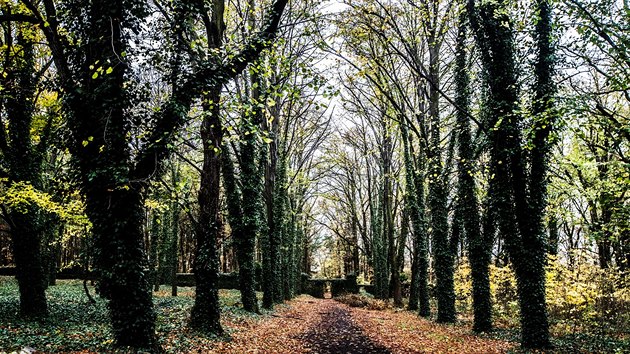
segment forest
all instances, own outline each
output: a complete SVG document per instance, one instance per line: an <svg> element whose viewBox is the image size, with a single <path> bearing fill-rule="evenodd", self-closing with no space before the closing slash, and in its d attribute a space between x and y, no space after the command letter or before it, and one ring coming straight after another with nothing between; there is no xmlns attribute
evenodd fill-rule
<svg viewBox="0 0 630 354"><path fill-rule="evenodd" d="M630 347L630 1L621 0L0 0L0 352L277 353L626 353Z"/></svg>

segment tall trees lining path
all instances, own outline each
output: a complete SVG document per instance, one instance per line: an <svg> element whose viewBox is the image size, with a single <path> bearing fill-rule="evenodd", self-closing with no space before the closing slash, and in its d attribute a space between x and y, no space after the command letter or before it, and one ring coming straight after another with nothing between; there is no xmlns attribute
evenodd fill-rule
<svg viewBox="0 0 630 354"><path fill-rule="evenodd" d="M431 296L436 300L437 323L457 322L455 270L463 259L471 266L474 332L493 330L490 265L514 267L523 347L536 349L550 347L545 268L549 254L558 254L559 226L577 214L585 220L602 268L616 267L624 277L630 259L628 132L628 75L626 38L602 25L588 1L529 0L518 6L506 0L333 0L346 8L328 18L317 0L151 0L9 0L0 2L0 48L4 55L0 75L0 216L9 229L20 294L20 315L28 319L47 317L48 272L61 268L51 260L64 246L66 221L60 222L60 200L75 199L87 225L81 232L84 270L95 274L98 294L106 299L115 346L161 351L151 290L169 264L172 284L179 269L194 272L197 288L189 322L190 328L207 334L224 335L218 292L220 271L238 273L243 310L255 313L293 299L301 290L303 273L355 277L372 284L374 296L403 307L403 276L410 278L408 309L425 318L432 317ZM557 37L555 14L563 21L575 16L593 24L566 31L580 35L598 29L589 41L592 50L611 47L596 74L605 76L608 88L572 98L597 112L564 114L578 106L563 96L580 89L563 83L559 57L572 48ZM332 302L313 300L318 325L330 333L340 331L348 340L319 343L326 333L304 331L301 339L325 351L388 351L356 323L359 313ZM561 135L582 116L603 119L589 134L572 132L592 153L578 151L585 164L564 163L560 145L574 138ZM585 210L554 211L562 183L576 179L587 189L601 189L596 193L578 192ZM573 268L574 254L589 242L575 242L566 226L567 260ZM330 55L340 60L335 79L318 68ZM32 190L26 201L12 202L9 189ZM186 244L189 263L178 260L178 244ZM615 183L599 185L589 180L611 175ZM327 108L341 95L342 114ZM56 186L67 179L74 196ZM319 26L330 18L334 36ZM613 142L607 130L623 132ZM256 291L265 293L260 307ZM328 255L314 254L327 247ZM152 85L167 87L153 92Z"/></svg>

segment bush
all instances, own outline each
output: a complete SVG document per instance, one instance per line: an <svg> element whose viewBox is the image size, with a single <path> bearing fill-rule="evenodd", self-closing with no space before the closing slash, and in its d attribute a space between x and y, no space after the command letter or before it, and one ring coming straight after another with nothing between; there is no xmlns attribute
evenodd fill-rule
<svg viewBox="0 0 630 354"><path fill-rule="evenodd" d="M572 269L562 264L556 258L550 258L547 270L547 300L550 316L555 321L585 330L595 328L606 331L627 332L630 321L630 290L624 280L624 276L614 269L601 269L594 265L583 263L576 266Z"/></svg>
<svg viewBox="0 0 630 354"><path fill-rule="evenodd" d="M391 308L391 304L386 301L372 298L364 295L354 294L347 294L335 298L335 300L353 307L365 308L369 310L383 310Z"/></svg>
<svg viewBox="0 0 630 354"><path fill-rule="evenodd" d="M622 333L627 332L630 321L630 290L620 273L614 269L603 270L585 261L571 268L554 257L549 257L546 276L547 283L546 293L550 322L554 331L558 334L572 333L577 330L586 333L593 332ZM490 265L490 282L493 306L493 316L495 321L511 327L519 326L519 313L515 274L510 266L498 267ZM455 278L456 304L459 312L472 313L472 285L469 262L464 258L456 269Z"/></svg>

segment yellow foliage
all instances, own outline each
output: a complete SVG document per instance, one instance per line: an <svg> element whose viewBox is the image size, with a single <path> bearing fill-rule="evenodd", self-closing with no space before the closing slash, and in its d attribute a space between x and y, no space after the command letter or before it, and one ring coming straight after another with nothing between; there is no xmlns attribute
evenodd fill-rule
<svg viewBox="0 0 630 354"><path fill-rule="evenodd" d="M546 269L546 298L551 322L556 326L556 330L562 331L561 327L569 328L578 325L584 328L590 328L596 326L607 326L611 328L622 328L630 322L630 289L620 273L614 269L603 270L595 265L583 262L571 267L550 255ZM495 319L516 326L518 325L518 301L515 274L510 266L502 267L490 265L490 284L493 306L493 315ZM455 287L458 310L467 313L472 312L472 285L469 262L464 258L456 269L455 278Z"/></svg>
<svg viewBox="0 0 630 354"><path fill-rule="evenodd" d="M70 201L66 203L61 203L54 201L50 194L39 190L33 187L30 183L24 182L16 182L9 184L7 179L0 179L0 204L4 205L8 208L21 213L29 213L29 206L36 206L42 211L55 214L65 221L83 225L89 225L89 222L84 213L84 205L80 197L76 195L69 199Z"/></svg>

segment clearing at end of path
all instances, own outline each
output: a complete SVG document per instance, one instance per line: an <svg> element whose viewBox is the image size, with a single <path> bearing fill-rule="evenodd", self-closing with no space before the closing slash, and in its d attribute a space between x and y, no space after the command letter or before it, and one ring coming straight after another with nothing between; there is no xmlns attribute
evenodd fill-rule
<svg viewBox="0 0 630 354"><path fill-rule="evenodd" d="M228 342L216 342L211 345L211 352L222 353L313 353L329 354L334 353L365 354L376 353L504 353L517 347L517 343L483 338L473 335L469 327L437 324L419 317L414 313L406 311L386 310L369 310L351 307L330 299L317 299L307 296L301 296L289 302L287 306L278 306L274 316L263 316L260 320L225 324L232 329L232 340Z"/></svg>

